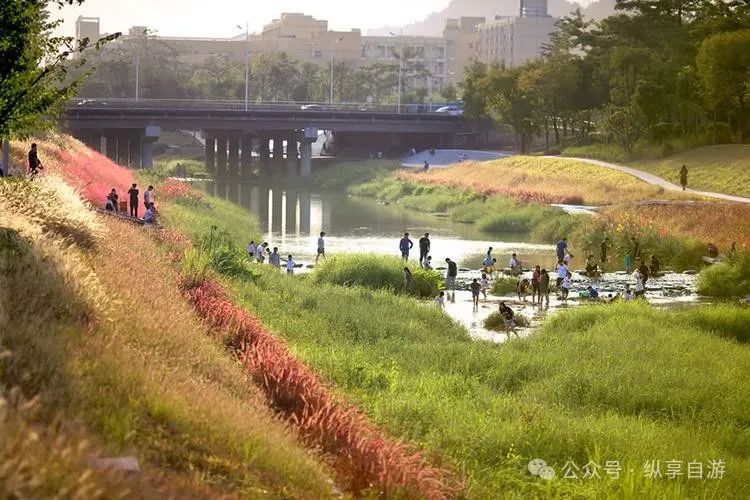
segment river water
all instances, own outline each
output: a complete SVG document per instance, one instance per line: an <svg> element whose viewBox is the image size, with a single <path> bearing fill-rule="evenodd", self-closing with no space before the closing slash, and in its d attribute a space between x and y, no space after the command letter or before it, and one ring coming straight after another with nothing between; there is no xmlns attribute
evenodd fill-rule
<svg viewBox="0 0 750 500"><path fill-rule="evenodd" d="M489 247L493 247L493 256L498 259L498 268L506 267L512 253L516 252L526 267L540 266L554 270L556 259L554 246L529 242L523 235L513 234L500 235L484 233L472 225L456 223L445 217L412 211L396 206L384 206L370 199L352 197L343 192L327 192L296 185L277 179L274 183L250 184L228 181L201 182L196 185L208 193L226 199L251 211L260 222L264 240L272 247L277 246L283 256L293 254L295 262L303 264L306 271L314 262L317 238L321 231L326 231L326 254L331 255L356 252L399 256L398 242L405 232L409 232L415 245L410 261L412 268L417 266L418 254L417 241L426 232L430 233L431 245L434 267L441 269L447 256L457 262L460 269L458 282L466 282L481 275L479 269ZM551 296L549 309L536 307L515 297L491 297L476 310L472 308L470 292L457 291L455 302L446 304L446 313L465 326L474 338L502 343L508 338L505 334L487 331L483 326L484 319L497 309L498 300L506 300L514 310L531 320L532 328L520 332L526 335L552 311L576 306L584 302L576 299L578 293L591 283L605 295L622 291L626 283L633 283L632 278L622 273L608 273L595 281L574 272L570 301L564 303ZM668 273L662 277L648 281L647 297L650 302L662 305L696 304L695 275ZM584 267L583 263L573 261L571 268Z"/></svg>

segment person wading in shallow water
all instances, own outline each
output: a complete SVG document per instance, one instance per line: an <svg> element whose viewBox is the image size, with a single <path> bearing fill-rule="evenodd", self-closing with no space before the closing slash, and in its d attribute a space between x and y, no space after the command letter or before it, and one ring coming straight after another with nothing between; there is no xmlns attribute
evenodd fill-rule
<svg viewBox="0 0 750 500"><path fill-rule="evenodd" d="M403 238L399 241L399 247L403 261L408 261L409 255L411 249L414 245L412 241L411 241L409 237L409 233L405 233Z"/></svg>
<svg viewBox="0 0 750 500"><path fill-rule="evenodd" d="M449 258L446 258L445 261L447 263L446 280L446 289L449 293L449 299L451 302L455 302L455 289L457 273L457 267L456 263Z"/></svg>
<svg viewBox="0 0 750 500"><path fill-rule="evenodd" d="M419 241L419 247L420 253L419 262L421 267L424 267L424 263L430 251L431 244L430 237L429 233L425 233L423 237Z"/></svg>

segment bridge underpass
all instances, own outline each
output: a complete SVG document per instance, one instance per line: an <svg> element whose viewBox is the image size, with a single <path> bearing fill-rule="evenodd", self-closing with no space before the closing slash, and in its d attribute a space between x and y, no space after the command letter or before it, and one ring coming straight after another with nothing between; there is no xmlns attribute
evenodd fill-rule
<svg viewBox="0 0 750 500"><path fill-rule="evenodd" d="M247 110L227 107L227 102L118 100L114 102L81 100L70 104L64 116L68 130L83 142L120 163L136 167L150 168L153 163L153 147L163 130L200 130L206 139L205 160L206 170L216 175L244 176L252 170L254 161L259 160L262 174L268 174L269 164L308 178L312 171L312 143L317 140L319 130L332 130L340 147L369 147L374 151L386 151L453 146L457 135L465 136L470 129L462 117L433 113L395 113L390 111L346 109L303 109L299 107L266 105L254 106Z"/></svg>

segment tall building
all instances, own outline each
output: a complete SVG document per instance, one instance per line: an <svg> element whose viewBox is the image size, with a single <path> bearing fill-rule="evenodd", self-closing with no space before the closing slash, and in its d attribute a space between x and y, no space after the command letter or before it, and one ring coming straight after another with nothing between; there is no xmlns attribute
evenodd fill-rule
<svg viewBox="0 0 750 500"><path fill-rule="evenodd" d="M100 19L97 17L87 17L79 16L76 21L75 26L75 35L76 45L77 47L82 39L88 39L90 43L96 43L100 38Z"/></svg>
<svg viewBox="0 0 750 500"><path fill-rule="evenodd" d="M443 38L445 39L447 51L447 64L446 83L454 85L460 83L463 79L465 69L472 61L475 57L475 45L479 26L485 23L485 17L462 17L447 20L443 33Z"/></svg>
<svg viewBox="0 0 750 500"><path fill-rule="evenodd" d="M543 47L550 39L550 34L556 29L555 24L557 20L549 15L547 9L547 0L520 0L520 17L497 17L492 21L479 26L475 46L475 59L489 65L497 64L508 67L516 67L541 56Z"/></svg>

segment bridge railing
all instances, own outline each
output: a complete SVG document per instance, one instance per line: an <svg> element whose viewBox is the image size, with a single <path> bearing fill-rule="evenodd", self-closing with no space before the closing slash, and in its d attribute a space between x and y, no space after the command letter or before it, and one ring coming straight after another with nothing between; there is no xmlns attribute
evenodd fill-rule
<svg viewBox="0 0 750 500"><path fill-rule="evenodd" d="M169 109L221 110L226 111L246 111L246 106L244 100L211 100L189 99L146 99L120 98L77 98L70 101L70 107L92 108ZM333 103L281 101L265 102L256 102L247 103L247 110L311 111L337 111L399 113L398 105L390 105L363 103ZM400 113L431 113L448 103L441 103L424 104L420 103L408 103L401 105Z"/></svg>

